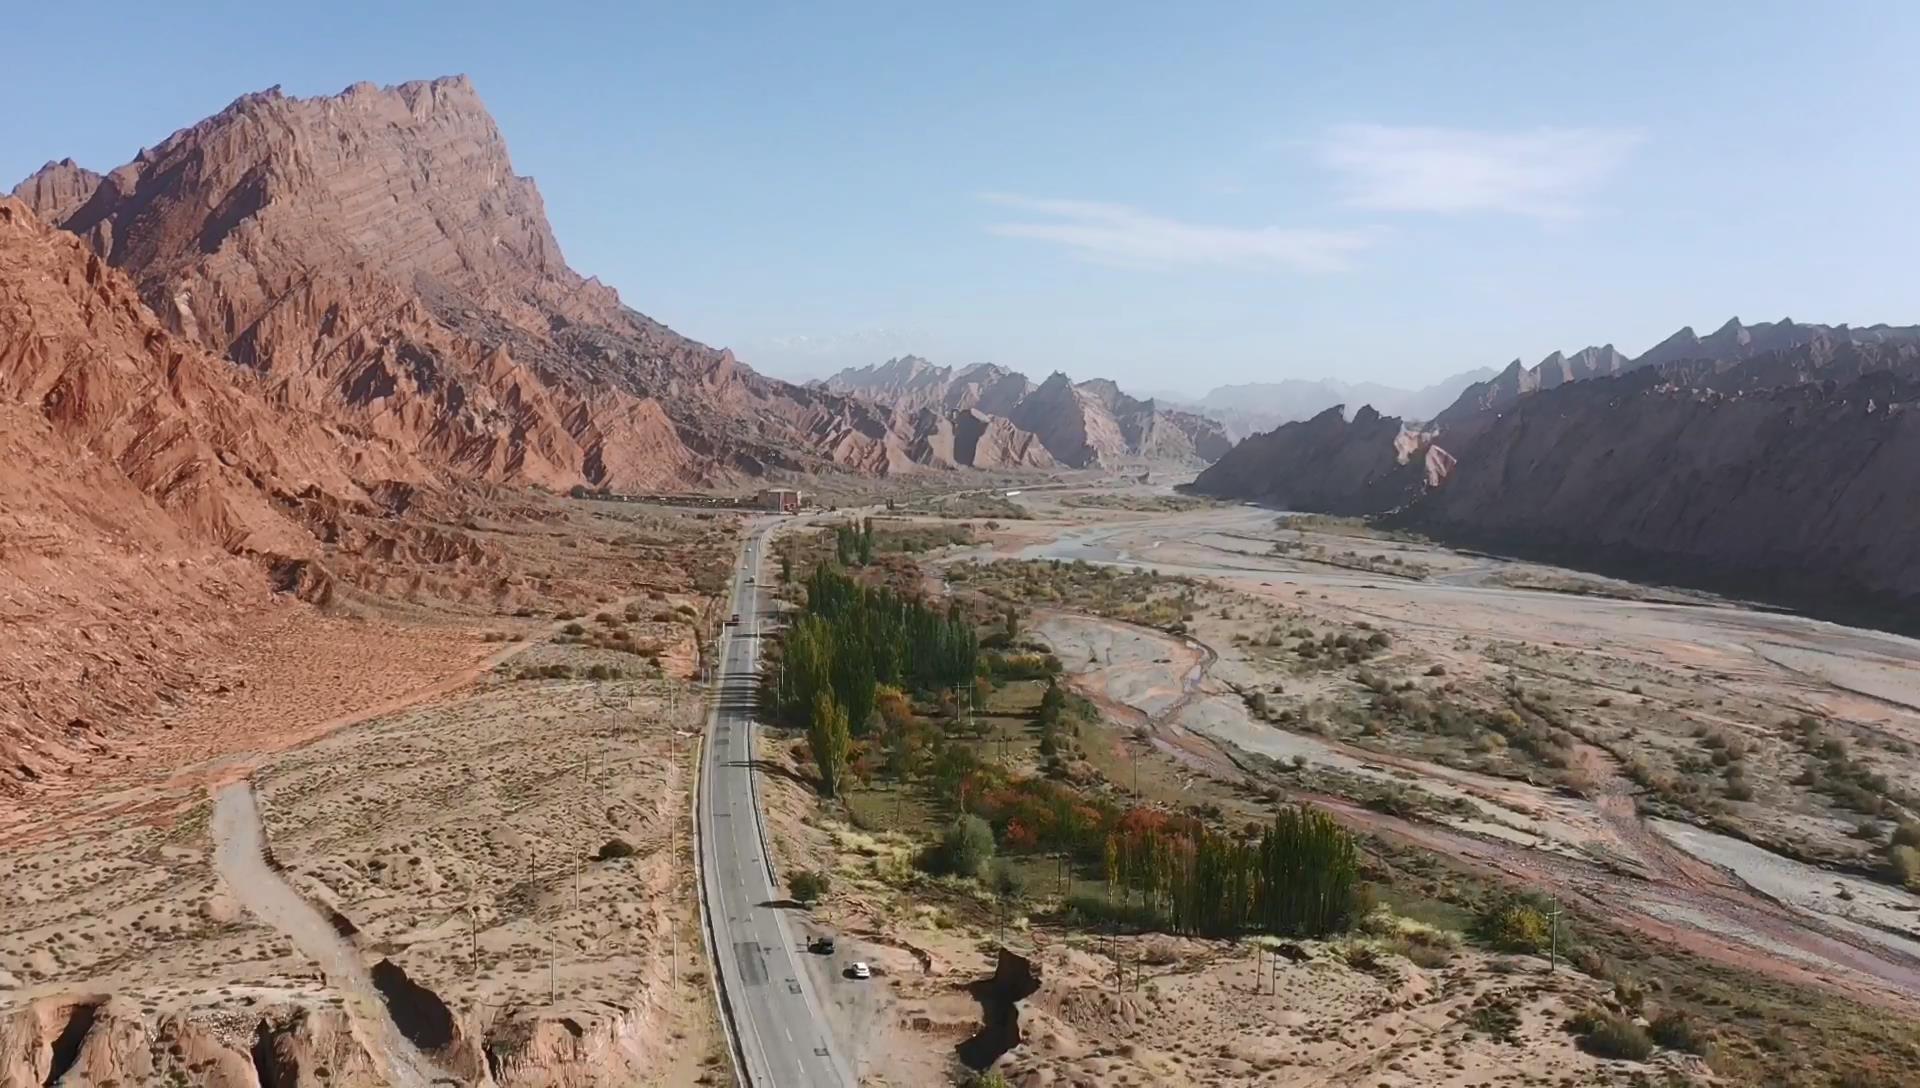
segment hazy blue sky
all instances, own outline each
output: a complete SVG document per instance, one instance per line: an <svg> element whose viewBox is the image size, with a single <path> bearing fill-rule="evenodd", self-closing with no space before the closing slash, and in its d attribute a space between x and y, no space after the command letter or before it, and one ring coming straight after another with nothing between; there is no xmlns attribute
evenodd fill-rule
<svg viewBox="0 0 1920 1088"><path fill-rule="evenodd" d="M435 4L31 5L8 14L0 79L0 188L58 156L106 170L243 93L278 83L296 95L466 71L501 124L519 171L537 178L570 263L617 286L631 305L774 374L806 376L903 352L1115 377L1134 388L1199 390L1226 381L1328 376L1417 384L1472 367L1610 340L1635 353L1684 323L1710 328L1730 317L1863 322L1920 320L1912 256L1920 250L1920 98L1910 75L1920 48L1920 4L1516 4L1240 5L1022 4L702 5Z"/></svg>

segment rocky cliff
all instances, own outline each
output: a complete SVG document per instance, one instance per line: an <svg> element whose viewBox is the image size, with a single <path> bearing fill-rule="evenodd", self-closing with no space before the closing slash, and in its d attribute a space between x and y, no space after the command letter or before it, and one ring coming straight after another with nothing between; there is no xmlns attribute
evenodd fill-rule
<svg viewBox="0 0 1920 1088"><path fill-rule="evenodd" d="M1347 423L1331 412L1248 440L1195 480L1195 491L1296 509L1346 514L1374 514L1445 541L1619 573L1737 591L1815 611L1899 626L1920 626L1920 545L1915 544L1920 496L1920 344L1894 330L1815 329L1791 347L1735 359L1686 359L1638 367L1613 377L1573 380L1527 394L1499 411L1482 411L1438 432L1412 431L1365 408Z"/></svg>
<svg viewBox="0 0 1920 1088"><path fill-rule="evenodd" d="M1376 513L1414 498L1424 485L1431 446L1396 418L1384 416L1365 405L1348 421L1344 406L1331 407L1309 420L1288 424L1245 440L1198 476L1190 487L1198 493L1255 501L1282 509L1352 515Z"/></svg>
<svg viewBox="0 0 1920 1088"><path fill-rule="evenodd" d="M382 89L360 83L333 97L298 99L273 90L248 96L100 177L69 163L50 164L15 191L42 216L81 236L107 263L128 273L168 331L255 372L278 401L385 440L458 478L637 489L721 482L771 469L894 472L913 437L891 432L889 416L858 400L770 380L624 306L613 290L568 268L548 225L536 186L513 172L504 139L467 79L457 77Z"/></svg>
<svg viewBox="0 0 1920 1088"><path fill-rule="evenodd" d="M268 385L173 332L142 303L133 284L74 236L45 225L20 201L0 198L0 596L6 603L8 637L0 642L0 675L36 679L0 690L0 795L93 747L111 721L130 711L134 692L160 686L165 675L185 667L211 625L237 604L265 598L269 584L260 571L297 566L316 546L293 512L321 495L352 503L366 497L356 480L400 480L426 471L404 451L373 437L349 433L312 414L276 403Z"/></svg>
<svg viewBox="0 0 1920 1088"><path fill-rule="evenodd" d="M1394 521L1445 539L1612 571L1749 593L1827 614L1851 614L1907 626L1920 621L1920 434L1920 352L1913 345L1823 344L1765 356L1720 372L1710 364L1671 363L1608 382L1581 382L1525 400L1487 427L1463 453L1449 479L1392 515Z"/></svg>

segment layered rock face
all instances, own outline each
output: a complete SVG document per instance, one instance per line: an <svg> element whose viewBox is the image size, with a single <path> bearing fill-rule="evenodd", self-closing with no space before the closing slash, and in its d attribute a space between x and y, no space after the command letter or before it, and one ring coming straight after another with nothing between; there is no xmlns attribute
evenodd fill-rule
<svg viewBox="0 0 1920 1088"><path fill-rule="evenodd" d="M328 98L295 99L273 91L247 96L101 178L68 163L51 164L15 190L44 217L83 237L108 263L127 272L169 330L258 373L278 401L385 439L459 478L639 489L720 482L773 469L893 471L913 436L894 433L888 415L852 399L762 378L724 352L696 343L623 306L614 291L565 265L532 180L514 175L501 134L464 76L383 89L361 84Z"/></svg>
<svg viewBox="0 0 1920 1088"><path fill-rule="evenodd" d="M351 503L366 497L356 479L404 479L426 471L405 452L375 438L348 433L311 414L278 404L263 383L172 332L142 303L132 284L74 236L45 226L18 200L0 197L0 596L8 600L8 637L0 642L0 674L37 679L0 689L0 794L91 747L104 726L136 704L131 693L163 686L166 675L191 668L192 653L218 616L269 591L258 568L296 565L316 547L294 512L320 495Z"/></svg>
<svg viewBox="0 0 1920 1088"><path fill-rule="evenodd" d="M1169 409L1126 395L1110 380L1096 379L1075 383L1059 372L1037 386L1023 375L992 364L978 364L958 369L938 366L910 355L875 366L842 370L821 387L907 412L935 409L949 412L970 410L1009 424L1008 440L1023 447L1030 443L1020 434L1036 437L1050 463L1074 468L1107 467L1140 460L1207 464L1222 455L1232 444L1220 422L1197 413Z"/></svg>
<svg viewBox="0 0 1920 1088"><path fill-rule="evenodd" d="M1911 346L1845 345L1817 368L1807 346L1715 374L1709 365L1676 363L1639 372L1611 383L1580 383L1522 402L1479 435L1445 484L1405 507L1394 520L1447 539L1526 552L1586 566L1750 592L1820 612L1865 614L1905 625L1920 620L1920 419L1920 354ZM1787 367L1794 359L1806 365L1797 376L1825 369L1833 376L1776 383L1740 373L1749 366Z"/></svg>
<svg viewBox="0 0 1920 1088"><path fill-rule="evenodd" d="M1868 337L1843 329L1816 331L1796 346L1733 360L1691 359L1638 367L1615 377L1571 381L1524 396L1501 411L1483 411L1438 434L1412 431L1363 409L1350 424L1328 415L1249 439L1195 481L1199 492L1338 514L1387 514L1388 521L1452 542L1622 573L1739 591L1814 611L1903 626L1920 624L1920 506L1920 343L1884 329Z"/></svg>

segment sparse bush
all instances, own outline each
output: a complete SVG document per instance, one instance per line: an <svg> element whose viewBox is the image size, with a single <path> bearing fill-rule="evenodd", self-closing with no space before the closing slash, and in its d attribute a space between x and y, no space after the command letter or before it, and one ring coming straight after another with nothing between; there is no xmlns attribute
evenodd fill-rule
<svg viewBox="0 0 1920 1088"><path fill-rule="evenodd" d="M601 846L595 856L597 860L604 861L632 857L637 853L636 849L630 844L619 838L609 840Z"/></svg>
<svg viewBox="0 0 1920 1088"><path fill-rule="evenodd" d="M1574 1019L1570 1025L1583 1049L1598 1056L1618 1060L1643 1061L1652 1053L1653 1044L1646 1031L1625 1017L1597 1008L1592 1008Z"/></svg>
<svg viewBox="0 0 1920 1088"><path fill-rule="evenodd" d="M1910 890L1920 891L1920 847L1905 845L1893 845L1888 848L1888 870L1891 878Z"/></svg>
<svg viewBox="0 0 1920 1088"><path fill-rule="evenodd" d="M585 634L585 627L581 624L577 622L569 622L561 629L565 635L577 637Z"/></svg>
<svg viewBox="0 0 1920 1088"><path fill-rule="evenodd" d="M1683 1011L1670 1008L1652 1020L1649 1029L1650 1036L1662 1046L1669 1049L1680 1050L1699 1055L1706 1055L1710 1049L1710 1042Z"/></svg>

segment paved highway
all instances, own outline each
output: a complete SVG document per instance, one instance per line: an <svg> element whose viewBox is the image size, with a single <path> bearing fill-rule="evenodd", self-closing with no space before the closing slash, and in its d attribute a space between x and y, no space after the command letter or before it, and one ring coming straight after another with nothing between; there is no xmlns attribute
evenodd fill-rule
<svg viewBox="0 0 1920 1088"><path fill-rule="evenodd" d="M753 767L755 692L763 604L760 589L748 579L759 572L765 537L780 519L766 518L750 524L740 567L736 569L728 611L742 617L737 627L723 627L719 647L720 684L709 721L696 815L700 831L700 876L723 1004L748 1088L852 1087L854 1081L830 1036L801 956L809 955L791 932L782 910L769 905L786 897L777 892L768 859Z"/></svg>

